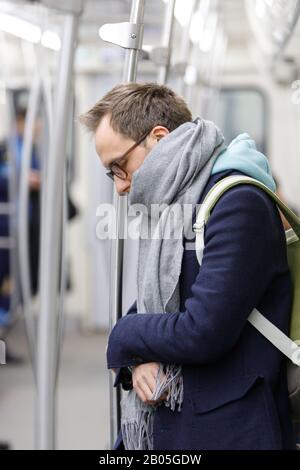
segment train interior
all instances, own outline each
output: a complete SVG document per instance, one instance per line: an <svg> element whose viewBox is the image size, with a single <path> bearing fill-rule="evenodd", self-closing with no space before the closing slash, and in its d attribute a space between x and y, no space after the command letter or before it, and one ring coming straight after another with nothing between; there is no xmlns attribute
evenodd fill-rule
<svg viewBox="0 0 300 470"><path fill-rule="evenodd" d="M122 45L122 33L114 34L111 25L130 21L133 2L129 0L40 1L0 0L0 268L0 338L6 345L6 364L0 366L0 447L15 449L34 449L37 445L37 429L43 428L43 403L38 399L42 365L49 351L51 380L45 376L44 393L48 384L49 401L55 402L54 445L56 449L110 449L110 380L105 355L110 324L111 288L111 243L97 237L97 209L100 204L113 202L113 186L99 163L92 137L80 124L79 117L111 88L124 80L124 65L127 46ZM166 19L170 1L146 0L144 4L143 36L139 47L136 82L164 82L185 98L193 114L215 122L221 129L228 145L238 134L246 132L254 139L259 150L267 155L283 199L296 213L300 214L300 135L300 42L300 1L258 0L177 0L173 3L173 25L171 38L166 42ZM126 239L124 256L122 309L124 314L136 298L136 245ZM68 100L59 94L59 82L68 92ZM67 55L69 42L75 45L72 59ZM50 311L50 320L43 320L42 311ZM53 276L49 263L57 272ZM48 181L55 181L50 189Z"/></svg>

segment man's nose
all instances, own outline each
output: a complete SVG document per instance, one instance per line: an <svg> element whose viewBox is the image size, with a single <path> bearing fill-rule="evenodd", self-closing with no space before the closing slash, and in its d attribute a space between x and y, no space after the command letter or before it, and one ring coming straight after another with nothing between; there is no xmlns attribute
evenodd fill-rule
<svg viewBox="0 0 300 470"><path fill-rule="evenodd" d="M129 193L130 187L130 181L126 179L127 180L123 180L117 177L114 178L116 189L117 191L120 196L125 195L128 193Z"/></svg>

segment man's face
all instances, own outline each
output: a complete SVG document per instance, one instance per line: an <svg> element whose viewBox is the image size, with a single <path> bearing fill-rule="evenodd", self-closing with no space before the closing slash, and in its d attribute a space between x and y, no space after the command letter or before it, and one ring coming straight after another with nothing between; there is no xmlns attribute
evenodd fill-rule
<svg viewBox="0 0 300 470"><path fill-rule="evenodd" d="M143 143L135 148L123 158L122 157L135 143L135 141L115 131L110 124L110 116L108 115L103 117L95 133L95 143L97 153L104 167L109 170L112 163L117 162L122 169L126 170L128 177L124 180L115 176L114 181L118 195L124 195L130 191L132 175L142 164L148 154L156 144L158 140L168 133L168 130L161 126L158 126L153 129Z"/></svg>

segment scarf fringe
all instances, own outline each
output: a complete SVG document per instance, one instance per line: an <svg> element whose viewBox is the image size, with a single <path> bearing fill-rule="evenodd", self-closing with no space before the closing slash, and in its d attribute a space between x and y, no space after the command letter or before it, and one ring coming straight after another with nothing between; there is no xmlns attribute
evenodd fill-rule
<svg viewBox="0 0 300 470"><path fill-rule="evenodd" d="M173 365L168 365L164 367L161 363L160 366L157 378L156 389L153 395L152 399L156 401L163 395L166 390L168 392L167 396L164 402L165 406L169 407L174 412L177 404L179 412L181 408L183 400L183 385L182 370L181 366ZM163 373L164 377L162 378Z"/></svg>
<svg viewBox="0 0 300 470"><path fill-rule="evenodd" d="M166 365L161 364L157 376L156 389L152 398L156 402L167 390L167 396L165 400L159 404L154 406L144 404L133 389L129 393L127 397L122 402L122 419L121 428L124 446L126 450L153 450L153 434L154 412L157 407L163 404L174 412L178 406L179 413L183 402L183 382L181 366L173 365Z"/></svg>
<svg viewBox="0 0 300 470"><path fill-rule="evenodd" d="M125 449L128 450L153 450L153 409L148 411L142 411L139 416L139 420L129 421L123 421L121 425L122 436Z"/></svg>

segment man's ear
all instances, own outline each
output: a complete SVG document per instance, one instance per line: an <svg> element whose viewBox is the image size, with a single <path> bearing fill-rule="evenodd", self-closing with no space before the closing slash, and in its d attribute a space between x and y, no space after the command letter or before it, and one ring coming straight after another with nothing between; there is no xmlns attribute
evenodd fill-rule
<svg viewBox="0 0 300 470"><path fill-rule="evenodd" d="M166 127L162 126L155 126L152 130L150 134L150 138L151 137L157 141L164 137L168 134L169 134L169 130Z"/></svg>
<svg viewBox="0 0 300 470"><path fill-rule="evenodd" d="M168 133L169 135L169 131L166 127L162 126L155 126L152 130L150 135L153 134L153 135L156 139L159 138L159 139L165 137Z"/></svg>
<svg viewBox="0 0 300 470"><path fill-rule="evenodd" d="M162 126L157 126L153 128L148 137L146 143L147 141L146 146L151 150L155 145L160 140L168 134L169 134L169 130L166 127Z"/></svg>

